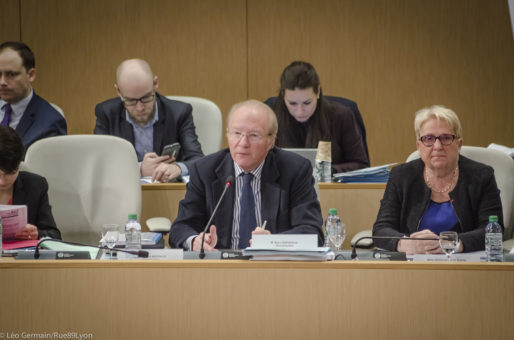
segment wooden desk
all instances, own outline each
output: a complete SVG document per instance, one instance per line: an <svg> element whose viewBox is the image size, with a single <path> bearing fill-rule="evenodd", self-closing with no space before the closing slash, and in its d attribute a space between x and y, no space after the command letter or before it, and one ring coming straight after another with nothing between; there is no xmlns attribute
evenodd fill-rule
<svg viewBox="0 0 514 340"><path fill-rule="evenodd" d="M350 249L350 242L352 238L357 232L367 229L371 229L377 215L380 203L385 187L385 183L361 184L319 183L319 193L323 219L327 217L329 208L336 208L342 220L347 225L347 236L343 244L343 248ZM142 216L141 221L145 221L151 217L162 216L170 218L173 221L177 215L179 202L185 197L185 184L181 183L168 183L164 184L142 184Z"/></svg>
<svg viewBox="0 0 514 340"><path fill-rule="evenodd" d="M0 262L0 301L3 311L0 315L0 334L15 333L38 333L71 332L92 334L91 339L339 339L343 337L347 339L510 339L514 333L512 316L514 277L514 263L431 263L354 261L317 263L299 262L201 261L17 261L3 258Z"/></svg>

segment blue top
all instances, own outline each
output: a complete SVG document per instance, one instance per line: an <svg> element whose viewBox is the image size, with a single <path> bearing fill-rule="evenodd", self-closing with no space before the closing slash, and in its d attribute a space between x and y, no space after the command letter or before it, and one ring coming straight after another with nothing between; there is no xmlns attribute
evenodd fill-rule
<svg viewBox="0 0 514 340"><path fill-rule="evenodd" d="M438 235L443 231L447 231L452 229L456 225L458 221L456 214L451 201L439 203L431 201L422 218L420 224L419 230L429 229L434 233Z"/></svg>

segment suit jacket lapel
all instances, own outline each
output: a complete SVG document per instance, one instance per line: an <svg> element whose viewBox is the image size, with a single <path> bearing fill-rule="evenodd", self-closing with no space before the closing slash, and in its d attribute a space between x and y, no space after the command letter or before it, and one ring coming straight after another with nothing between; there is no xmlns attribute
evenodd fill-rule
<svg viewBox="0 0 514 340"><path fill-rule="evenodd" d="M228 188L224 198L221 202L215 219L217 228L218 238L219 239L218 243L230 249L231 245L231 241L233 221L234 200L235 194L235 181L233 187ZM234 176L235 172L232 158L228 152L227 154L215 171L217 178L211 185L213 197L211 197L211 202L213 202L213 210L225 187L226 180L229 175Z"/></svg>
<svg viewBox="0 0 514 340"><path fill-rule="evenodd" d="M37 96L34 92L32 97L16 128L16 132L21 136L24 136L33 124L35 120L36 110L35 108L36 104L36 100Z"/></svg>
<svg viewBox="0 0 514 340"><path fill-rule="evenodd" d="M165 131L165 119L164 108L162 102L158 93L156 93L156 104L158 107L158 119L157 123L153 127L153 146L156 153L160 154L164 147L163 142Z"/></svg>
<svg viewBox="0 0 514 340"><path fill-rule="evenodd" d="M18 177L14 183L13 188L13 205L26 205L27 203L27 199L26 194L24 189L23 191L23 184L19 176Z"/></svg>
<svg viewBox="0 0 514 340"><path fill-rule="evenodd" d="M280 202L280 186L278 182L280 175L274 160L273 148L269 153L265 162L261 177L261 210L262 224L266 219L267 223L267 229L276 234L278 226L276 226Z"/></svg>
<svg viewBox="0 0 514 340"><path fill-rule="evenodd" d="M119 121L119 135L120 137L125 139L132 143L134 146L135 144L135 139L133 130L133 126L127 121L127 111L120 99L119 106L119 113L118 117Z"/></svg>
<svg viewBox="0 0 514 340"><path fill-rule="evenodd" d="M123 112L123 117L120 123L120 137L121 137L129 141L134 145L135 145L135 139L133 130L133 126L125 119L125 112Z"/></svg>

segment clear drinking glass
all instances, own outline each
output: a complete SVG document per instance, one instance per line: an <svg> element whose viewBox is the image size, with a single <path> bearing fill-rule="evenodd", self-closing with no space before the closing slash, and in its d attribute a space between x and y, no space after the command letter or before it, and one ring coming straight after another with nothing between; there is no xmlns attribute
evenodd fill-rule
<svg viewBox="0 0 514 340"><path fill-rule="evenodd" d="M329 241L333 247L333 251L335 252L340 250L341 246L345 239L346 233L346 226L344 223L340 223L340 228L334 227L329 228L327 232L328 232Z"/></svg>
<svg viewBox="0 0 514 340"><path fill-rule="evenodd" d="M107 246L109 249L109 253L111 260L112 258L112 250L115 246L118 240L119 236L119 225L115 224L104 224L102 228L102 246Z"/></svg>
<svg viewBox="0 0 514 340"><path fill-rule="evenodd" d="M447 260L450 261L450 258L453 253L457 251L459 243L458 235L456 232L450 231L444 231L446 232L441 232L439 236L439 243L443 251L447 256Z"/></svg>

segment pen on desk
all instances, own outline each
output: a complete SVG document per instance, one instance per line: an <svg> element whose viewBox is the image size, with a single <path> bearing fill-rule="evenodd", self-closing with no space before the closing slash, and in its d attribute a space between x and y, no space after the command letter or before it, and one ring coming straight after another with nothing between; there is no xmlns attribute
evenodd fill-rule
<svg viewBox="0 0 514 340"><path fill-rule="evenodd" d="M266 219L261 227L264 231L266 229L267 221Z"/></svg>

